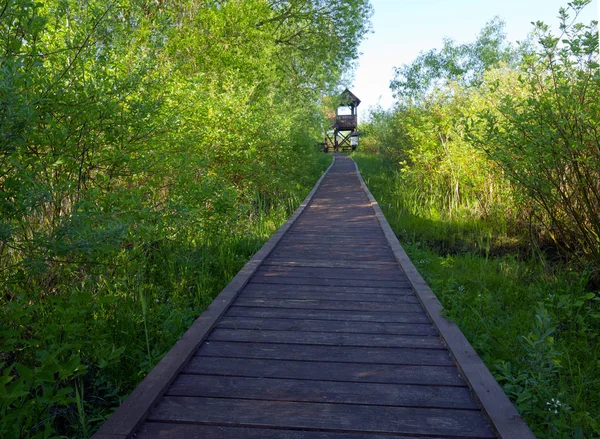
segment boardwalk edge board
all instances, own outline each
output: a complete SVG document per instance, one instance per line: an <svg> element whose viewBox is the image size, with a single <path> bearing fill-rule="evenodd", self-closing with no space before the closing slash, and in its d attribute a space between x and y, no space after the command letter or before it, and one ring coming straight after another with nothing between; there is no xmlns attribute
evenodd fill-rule
<svg viewBox="0 0 600 439"><path fill-rule="evenodd" d="M441 315L443 307L431 289L419 273L401 245L386 219L378 203L366 185L357 165L354 161L357 174L363 190L368 198L396 259L405 273L416 294L431 320L438 329L443 340L452 355L459 370L487 416L493 428L500 438L509 439L536 439L528 426L523 420L494 377L470 344L458 326Z"/></svg>
<svg viewBox="0 0 600 439"><path fill-rule="evenodd" d="M301 204L292 215L273 235L257 253L252 257L213 301L209 307L201 314L178 341L106 421L98 431L93 435L92 439L125 439L132 435L146 418L149 412L168 389L179 373L191 359L194 354L216 324L218 320L227 310L254 274L294 223L309 205L322 182L335 162L335 156L330 165L320 178Z"/></svg>

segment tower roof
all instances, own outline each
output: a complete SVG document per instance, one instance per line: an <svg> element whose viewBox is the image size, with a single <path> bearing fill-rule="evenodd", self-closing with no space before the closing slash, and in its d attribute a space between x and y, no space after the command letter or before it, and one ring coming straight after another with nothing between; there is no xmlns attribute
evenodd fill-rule
<svg viewBox="0 0 600 439"><path fill-rule="evenodd" d="M351 105L355 107L357 107L360 103L361 102L359 98L354 95L347 87L340 95L339 97L340 101L340 105Z"/></svg>

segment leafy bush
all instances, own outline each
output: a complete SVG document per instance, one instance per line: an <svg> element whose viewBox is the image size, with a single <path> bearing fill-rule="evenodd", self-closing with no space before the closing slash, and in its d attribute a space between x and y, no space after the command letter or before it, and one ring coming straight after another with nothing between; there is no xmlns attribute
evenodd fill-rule
<svg viewBox="0 0 600 439"><path fill-rule="evenodd" d="M588 288L589 272L574 271L572 267L559 264L550 265L547 260L537 257L523 258L510 253L494 254L495 241L488 244L477 238L485 226L466 221L444 219L433 221L421 213L416 215L394 202L407 187L405 183L394 185L394 167L378 156L355 154L360 170L388 220L413 262L444 306L446 316L456 322L538 438L579 438L596 437L600 432L598 421L600 402L600 383L598 379L600 348L600 299Z"/></svg>
<svg viewBox="0 0 600 439"><path fill-rule="evenodd" d="M600 93L600 66L597 61L598 45L597 22L587 25L580 24L570 25L568 11L561 9L561 37L554 37L547 25L537 22L536 29L539 45L538 52L528 54L524 59L517 90L499 87L499 77L489 85L489 99L495 104L479 112L480 131L472 130L471 140L505 171L507 176L532 206L531 212L543 227L543 233L571 254L586 256L600 266L600 142L595 128L600 124L600 108L597 97ZM576 1L570 5L576 15L589 1Z"/></svg>
<svg viewBox="0 0 600 439"><path fill-rule="evenodd" d="M315 142L321 136L320 100L338 85L345 66L357 57L358 44L368 28L370 6L367 0L336 2L309 0L292 1L242 0L221 1L169 0L151 4L141 0L91 1L59 0L13 0L0 9L0 306L5 310L0 321L0 437L88 437L171 346L193 320L292 211L328 163L316 153Z"/></svg>
<svg viewBox="0 0 600 439"><path fill-rule="evenodd" d="M404 195L403 205L433 219L458 217L487 220L491 233L519 241L524 250L530 242L535 247L556 247L566 256L588 265L596 281L600 272L600 206L599 189L600 149L596 132L600 115L596 97L600 91L600 67L596 59L598 48L597 21L587 25L576 23L578 15L591 1L577 0L561 11L561 37L554 37L547 25L537 22L535 30L536 42L531 40L516 48L506 43L501 22L495 20L488 24L474 43L458 46L449 39L441 50L424 53L411 64L396 70L396 77L391 84L398 98L397 107L389 112L374 111L364 130L371 138L366 142L396 163L401 176L396 181L407 185L404 193L411 194L411 188L417 188L412 201Z"/></svg>

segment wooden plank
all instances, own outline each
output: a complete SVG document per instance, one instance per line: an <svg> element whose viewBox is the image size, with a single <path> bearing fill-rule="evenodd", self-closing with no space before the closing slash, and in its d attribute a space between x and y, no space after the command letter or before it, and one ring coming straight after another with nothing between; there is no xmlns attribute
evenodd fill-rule
<svg viewBox="0 0 600 439"><path fill-rule="evenodd" d="M328 241L344 241L354 239L359 240L355 242L360 242L360 240L373 240L379 242L384 242L387 244L384 233L380 230L376 232L370 232L362 230L350 231L345 230L328 231L316 231L306 230L304 231L298 230L290 232L286 235L286 239L292 240L299 239L309 239L318 241L322 239Z"/></svg>
<svg viewBox="0 0 600 439"><path fill-rule="evenodd" d="M346 214L323 216L316 216L312 219L308 217L303 218L303 222L299 224L299 228L304 227L308 228L308 227L312 228L316 226L321 227L324 223L332 227L341 227L346 228L350 227L367 229L371 227L377 228L378 224L374 217L368 220L362 219L355 219L350 212Z"/></svg>
<svg viewBox="0 0 600 439"><path fill-rule="evenodd" d="M386 281L349 279L323 278L285 277L275 277L253 276L249 283L253 284L255 283L270 284L293 285L309 285L332 286L345 286L358 287L362 286L366 287L395 288L410 288L411 286L406 280L400 280Z"/></svg>
<svg viewBox="0 0 600 439"><path fill-rule="evenodd" d="M396 303L392 304L372 302L344 302L332 300L316 299L271 299L249 298L241 297L236 300L236 306L280 308L345 311L381 312L386 314L391 312L404 313L422 313L421 305L416 304L404 304Z"/></svg>
<svg viewBox="0 0 600 439"><path fill-rule="evenodd" d="M340 242L359 243L362 241L370 241L381 242L386 239L381 230L374 232L360 227L349 229L341 230L333 228L323 229L314 229L313 226L306 225L301 228L298 228L285 237L292 241L305 239L314 242L314 241L328 243L334 245L336 241ZM319 241L321 237L324 241ZM359 241L352 241L355 239Z"/></svg>
<svg viewBox="0 0 600 439"><path fill-rule="evenodd" d="M366 293L340 293L316 291L297 291L292 288L285 290L271 290L265 288L257 290L245 290L240 297L251 298L260 298L267 299L271 298L280 299L297 299L302 300L321 299L341 301L364 302L397 303L403 303L418 304L420 303L414 294L388 294Z"/></svg>
<svg viewBox="0 0 600 439"><path fill-rule="evenodd" d="M267 318L315 319L317 320L359 322L400 323L428 323L429 319L423 310L413 313L379 312L375 313L362 311L316 310L273 308L251 307L241 307L234 304L225 315L226 317L235 316L244 317Z"/></svg>
<svg viewBox="0 0 600 439"><path fill-rule="evenodd" d="M317 361L304 361L214 357L204 356L196 356L190 362L186 368L184 373L195 374L256 377L261 378L282 378L327 381L355 382L428 385L433 386L441 385L445 386L466 387L466 384L455 367L440 366L369 364Z"/></svg>
<svg viewBox="0 0 600 439"><path fill-rule="evenodd" d="M153 422L144 425L136 435L136 439L196 439L207 438L230 439L352 439L365 439L364 433L311 431L301 430L233 427L195 424L181 424ZM368 439L423 439L409 436L368 434ZM432 439L443 439L441 438L428 438Z"/></svg>
<svg viewBox="0 0 600 439"><path fill-rule="evenodd" d="M273 319L241 317L234 317L224 316L217 325L218 328L233 329L246 329L268 331L274 330L281 331L322 332L368 334L422 335L437 335L435 328L429 323L390 323L368 322L333 321L302 319Z"/></svg>
<svg viewBox="0 0 600 439"><path fill-rule="evenodd" d="M280 331L275 330L269 331L238 329L215 328L207 339L211 341L223 341L257 343L267 343L330 346L382 347L397 348L436 349L446 349L437 335L426 336L420 335L370 334L353 334L322 332Z"/></svg>
<svg viewBox="0 0 600 439"><path fill-rule="evenodd" d="M262 343L243 343L211 341L203 344L198 351L198 356L212 356L232 358L243 358L308 361L327 361L357 363L441 366L453 366L453 362L445 350L433 349L393 348L359 347L324 346Z"/></svg>
<svg viewBox="0 0 600 439"><path fill-rule="evenodd" d="M428 314L437 327L468 384L476 396L498 435L503 438L531 439L535 437L481 359L456 324L448 320L442 315L443 307L403 249L375 199L364 182L356 164L354 165L363 190L369 199L395 257L405 273Z"/></svg>
<svg viewBox="0 0 600 439"><path fill-rule="evenodd" d="M346 253L329 251L301 251L286 249L280 249L273 254L274 258L281 259L295 260L298 259L318 259L340 261L351 261L360 262L364 260L384 260L390 256L386 253L358 253L344 252Z"/></svg>
<svg viewBox="0 0 600 439"><path fill-rule="evenodd" d="M298 270L286 270L288 271L273 270L269 268L260 270L253 278L258 282L264 279L322 279L328 282L337 279L347 281L355 280L360 282L371 281L374 283L381 282L392 282L406 285L406 288L410 288L410 285L405 278L397 273L357 273L357 272L345 274L334 269L332 269L330 273L318 272L311 273L310 271Z"/></svg>
<svg viewBox="0 0 600 439"><path fill-rule="evenodd" d="M366 268L353 266L339 267L314 267L292 266L285 266L267 263L260 267L263 271L278 272L291 272L304 273L318 275L336 274L357 275L365 276L373 274L380 275L392 275L398 277L405 277L398 265L387 265L373 266Z"/></svg>
<svg viewBox="0 0 600 439"><path fill-rule="evenodd" d="M397 266L396 262L389 261L369 261L353 262L351 263L342 261L320 260L316 259L291 261L287 260L281 260L271 257L269 257L262 265L266 267L273 266L312 267L333 268L376 268L380 267L385 268L392 266Z"/></svg>
<svg viewBox="0 0 600 439"><path fill-rule="evenodd" d="M411 287L388 288L370 287L342 286L299 285L272 284L250 283L244 287L244 292L275 292L279 291L286 292L295 292L299 293L306 292L319 292L325 294L347 294L382 295L398 297L399 296L413 296L414 294Z"/></svg>
<svg viewBox="0 0 600 439"><path fill-rule="evenodd" d="M341 268L315 268L293 267L261 267L256 273L255 277L303 277L331 279L343 279L385 281L404 281L407 279L400 270L378 269L367 270L363 269Z"/></svg>
<svg viewBox="0 0 600 439"><path fill-rule="evenodd" d="M347 243L356 244L376 245L387 246L387 242L383 233L380 235L365 236L360 234L344 235L317 234L301 233L294 233L292 234L288 234L281 242L282 245L293 244L316 243L323 243L333 245L342 245Z"/></svg>
<svg viewBox="0 0 600 439"><path fill-rule="evenodd" d="M209 332L236 297L257 269L264 259L268 257L276 247L278 243L308 206L328 172L333 166L335 158L328 169L319 179L311 191L292 215L274 234L265 244L244 266L204 312L197 319L170 351L160 361L117 409L106 421L93 437L95 439L121 438L132 434L146 417L150 409L164 393L168 387L194 354Z"/></svg>
<svg viewBox="0 0 600 439"><path fill-rule="evenodd" d="M282 401L371 405L384 406L466 409L479 410L467 387L425 386L415 385L320 381L290 379L214 376L181 374L168 391L169 396L185 396Z"/></svg>
<svg viewBox="0 0 600 439"><path fill-rule="evenodd" d="M348 244L336 246L328 243L318 242L311 242L301 243L297 242L295 243L291 243L280 247L281 250L290 251L302 251L306 252L319 251L323 251L329 254L343 254L350 253L373 254L382 254L389 258L390 254L388 246L360 244Z"/></svg>
<svg viewBox="0 0 600 439"><path fill-rule="evenodd" d="M326 245L316 244L309 246L286 246L278 247L277 251L274 255L275 257L295 255L309 255L318 259L328 258L334 260L338 259L357 258L361 260L388 260L393 256L390 250L386 247L381 247L370 249L351 248L346 246L343 247L333 248Z"/></svg>
<svg viewBox="0 0 600 439"><path fill-rule="evenodd" d="M304 224L293 229L293 233L309 233L314 232L332 234L346 234L350 235L354 233L364 235L362 236L373 235L377 235L381 233L381 229L378 227L369 227L344 225L344 230L340 231L341 227L338 227L325 224L321 225L312 225Z"/></svg>
<svg viewBox="0 0 600 439"><path fill-rule="evenodd" d="M494 438L479 411L396 407L383 407L337 404L244 400L198 397L167 397L163 398L155 410L150 414L149 420L163 422L168 421L227 425L308 429L340 431L432 435L449 435L478 438Z"/></svg>

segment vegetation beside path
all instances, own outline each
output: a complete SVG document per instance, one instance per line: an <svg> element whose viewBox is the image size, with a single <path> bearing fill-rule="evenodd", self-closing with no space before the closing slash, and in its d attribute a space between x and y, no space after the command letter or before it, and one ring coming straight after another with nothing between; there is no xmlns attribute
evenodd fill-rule
<svg viewBox="0 0 600 439"><path fill-rule="evenodd" d="M165 353L236 272L292 212L332 159L317 153L316 144L322 137L321 96L336 92L347 67L358 57L357 48L368 28L371 10L367 0L330 1L314 0L170 0L151 2L144 0L6 0L0 6L0 328L0 438L89 437Z"/></svg>
<svg viewBox="0 0 600 439"><path fill-rule="evenodd" d="M475 42L460 44L447 39L441 49L422 53L413 63L398 67L391 85L398 101L392 110L375 109L362 127L361 153L354 154L365 179L410 257L445 306L448 317L455 320L539 438L587 438L600 437L600 296L600 139L597 132L600 125L600 73L597 22L579 23L579 12L590 5L590 0L575 0L559 11L561 25L557 32L537 21L529 40L517 45L506 42L502 21L495 19L485 26Z"/></svg>
<svg viewBox="0 0 600 439"><path fill-rule="evenodd" d="M383 157L361 153L354 156L365 180L410 258L442 303L448 318L456 322L538 438L589 438L598 436L600 427L600 383L598 372L600 368L600 344L598 340L600 320L600 302L589 286L589 275L563 264L554 263L534 254L522 256L494 244L494 236L485 222L434 220L427 214L413 214L403 201L406 184L400 184L394 167Z"/></svg>

